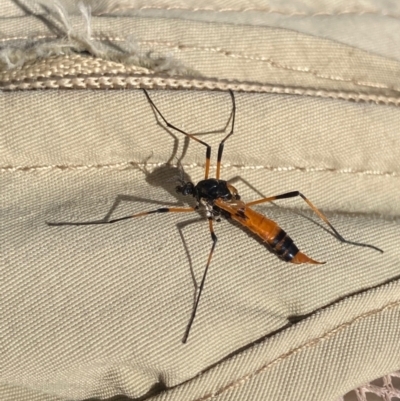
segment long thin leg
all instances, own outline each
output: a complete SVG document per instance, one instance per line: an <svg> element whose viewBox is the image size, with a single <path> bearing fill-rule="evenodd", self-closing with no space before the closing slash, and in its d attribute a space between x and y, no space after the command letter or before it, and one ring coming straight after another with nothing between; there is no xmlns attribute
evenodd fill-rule
<svg viewBox="0 0 400 401"><path fill-rule="evenodd" d="M81 222L62 222L56 223L46 222L47 225L52 226L75 225L73 226L82 225L105 224L115 223L120 221L143 216L155 213L165 213L172 212L177 213L188 212L192 212L196 209L192 207L172 207L168 208L164 207L165 208L159 208L154 210L142 212L132 215L114 219L106 221L102 220L101 221Z"/></svg>
<svg viewBox="0 0 400 401"><path fill-rule="evenodd" d="M178 227L179 234L181 238L183 246L185 250L187 258L189 263L191 279L192 279L194 288L193 299L193 305L195 304L197 296L197 291L198 287L196 279L191 256L187 245L185 239L184 235L184 231L183 231L185 227L191 224L196 223L201 221L204 222L204 218L202 217L198 217L193 219L183 221L176 224L177 229Z"/></svg>
<svg viewBox="0 0 400 401"><path fill-rule="evenodd" d="M205 146L206 146L206 158L205 175L205 179L207 179L209 175L210 164L211 150L211 146L209 145L205 142L199 139L195 136L184 131L180 129L168 122L159 110L150 97L147 91L146 90L142 88L149 102L152 107L164 122L168 128L174 129L175 130L196 141L200 143Z"/></svg>
<svg viewBox="0 0 400 401"><path fill-rule="evenodd" d="M252 202L246 203L246 206L252 206L263 203L270 202L281 199L285 199L300 196L308 205L330 228L334 233L337 239L342 242L358 246L368 247L383 253L381 249L372 245L361 243L353 242L345 239L333 226L329 221L327 217L306 198L303 194L298 191L294 191L279 195L260 199Z"/></svg>
<svg viewBox="0 0 400 401"><path fill-rule="evenodd" d="M236 107L234 93L230 90L229 90L232 100L232 123L230 132L228 133L224 139L220 142L218 150L217 163L216 175L216 179L220 179L220 175L221 161L224 148L224 144L227 139L233 134L234 130L235 121Z"/></svg>
<svg viewBox="0 0 400 401"><path fill-rule="evenodd" d="M205 270L204 271L201 283L198 292L196 301L186 330L184 336L182 340L183 344L187 342L192 325L195 318L199 303L200 299L204 286L208 270L214 251L217 241L217 237L214 232L213 223L212 219L209 219L209 227L213 243L210 250Z"/></svg>

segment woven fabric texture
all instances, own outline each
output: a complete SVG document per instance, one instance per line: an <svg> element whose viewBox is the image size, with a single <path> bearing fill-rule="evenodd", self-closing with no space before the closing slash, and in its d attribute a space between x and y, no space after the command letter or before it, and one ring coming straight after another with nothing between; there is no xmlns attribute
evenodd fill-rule
<svg viewBox="0 0 400 401"><path fill-rule="evenodd" d="M124 396L132 399L179 400L335 400L357 386L400 368L400 253L399 249L400 115L397 81L400 64L396 60L295 31L264 27L129 15L125 18L92 17L91 34L115 46L119 39L135 32L144 54L152 47L165 56L172 48L184 71L197 71L196 76L168 76L153 69L112 59L95 59L88 52L27 59L13 52L22 65L0 71L0 199L0 274L2 351L0 395L3 400L86 400ZM88 90L109 79L122 83L134 78L136 87L196 87L195 81L204 88L235 89L236 108L235 134L226 142L222 163L222 177L238 188L244 202L299 189L324 213L347 240L371 244L384 250L383 254L371 249L339 242L301 198L257 206L253 208L278 222L306 254L326 265L296 265L283 263L243 227L225 220L214 224L218 242L194 324L187 345L181 342L193 308L196 286L201 279L212 242L204 212L151 215L110 225L48 226L45 222L95 222L111 216L118 218L159 207L193 205L193 200L177 194L174 189L183 169L186 178L196 183L204 177L205 147L160 125L142 90ZM228 91L154 90L148 93L168 121L213 146L211 176L214 176L218 143L229 130L232 103ZM4 19L1 42L11 46L23 46L24 38L55 35L41 19L30 15ZM68 88L77 90L17 90L43 87ZM72 15L72 25L80 25L83 16Z"/></svg>
<svg viewBox="0 0 400 401"><path fill-rule="evenodd" d="M18 362L7 364L8 378L15 386L27 380L32 388L72 398L113 395L116 383L123 384L125 392L134 398L142 395L161 379L167 387L179 384L230 353L267 334L283 328L292 317L309 314L345 296L382 284L398 275L396 190L398 186L395 147L382 146L391 128L377 129L380 125L396 124L400 119L398 108L304 98L292 99L282 96L237 94L237 131L225 147L223 177L234 181L245 200L260 197L245 181L265 196L299 189L323 209L341 233L349 239L371 243L384 249L386 253L344 245L307 219L313 216L300 201L285 201L285 208L262 206L258 209L278 221L310 256L329 263L318 267L286 265L271 254L258 241L236 226L224 221L216 227L219 242L190 341L184 348L181 341L192 307L194 289L191 268L197 280L201 277L210 244L207 226L198 216L151 216L110 226L48 227L45 222L100 220L108 213L118 195L125 199L114 213L115 217L154 208L157 203L176 205L174 180L180 172L161 163L183 154L185 141L176 140L158 125L142 91L60 93L21 92L2 96L2 115L12 102L21 110L17 119L8 118L1 128L7 152L4 157L2 209L6 211L2 220L3 230L5 315L7 326L6 360ZM191 132L208 132L224 128L232 107L228 94L168 92L151 94L167 118ZM314 324L319 336L360 316L396 302L398 288L391 296L381 289L377 300L367 300L372 295L358 295L360 307L334 306L332 319ZM181 165L195 182L203 177L204 149L198 143L190 143ZM352 136L347 139L345 118L338 124L339 115L351 115ZM317 335L308 327L296 341L306 343ZM216 145L222 134L204 134L210 144ZM284 347L267 342L269 350L285 352ZM399 356L383 361L392 368ZM103 377L114 371L117 377L110 382ZM68 376L68 387L62 390L63 378ZM378 332L365 338L379 340ZM389 337L390 324L381 334ZM392 144L398 139L393 129ZM82 103L89 112L82 113ZM361 139L356 140L358 126Z"/></svg>

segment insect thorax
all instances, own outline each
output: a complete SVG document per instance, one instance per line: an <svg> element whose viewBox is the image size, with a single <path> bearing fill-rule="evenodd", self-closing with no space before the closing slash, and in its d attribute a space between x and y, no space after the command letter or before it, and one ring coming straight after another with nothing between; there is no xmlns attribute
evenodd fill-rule
<svg viewBox="0 0 400 401"><path fill-rule="evenodd" d="M237 200L241 198L240 197L236 189L226 181L222 180L212 179L206 179L201 181L195 186L194 191L194 196L196 197L197 201L202 203L206 202L209 204L213 204L216 199L221 199L225 201Z"/></svg>

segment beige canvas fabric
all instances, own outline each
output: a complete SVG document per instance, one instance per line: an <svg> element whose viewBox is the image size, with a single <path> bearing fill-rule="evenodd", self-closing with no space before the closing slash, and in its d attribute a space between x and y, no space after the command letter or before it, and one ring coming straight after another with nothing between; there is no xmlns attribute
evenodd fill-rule
<svg viewBox="0 0 400 401"><path fill-rule="evenodd" d="M91 41L85 35L85 20L73 6L51 17L41 8L30 8L34 15L12 2L3 6L7 16L1 23L2 56L0 112L2 331L1 400L64 400L105 399L120 395L134 399L185 400L278 400L334 400L357 386L400 368L400 323L399 204L400 116L397 78L400 67L398 60L295 30L234 22L231 9L223 16L233 20L208 23L198 18L158 16L164 2L144 16L131 11L125 17L91 16ZM234 135L226 143L222 164L222 177L236 186L245 202L298 189L311 199L345 238L382 248L385 253L340 243L300 198L254 207L283 226L302 251L326 265L298 265L283 263L246 230L225 220L214 225L219 239L188 344L181 343L193 306L196 282L200 282L212 242L204 213L153 215L109 225L63 226L49 227L46 222L91 222L112 216L119 217L168 205L193 205L193 200L176 195L177 160L194 183L204 178L205 147L159 125L140 87L148 88L150 96L166 118L177 127L196 134L212 146L213 176L218 143L228 131L232 105L227 89L234 89L237 109ZM69 34L68 40L57 35L44 17ZM123 40L134 34L135 50ZM51 52L38 40L52 44ZM224 11L204 10L214 16Z"/></svg>

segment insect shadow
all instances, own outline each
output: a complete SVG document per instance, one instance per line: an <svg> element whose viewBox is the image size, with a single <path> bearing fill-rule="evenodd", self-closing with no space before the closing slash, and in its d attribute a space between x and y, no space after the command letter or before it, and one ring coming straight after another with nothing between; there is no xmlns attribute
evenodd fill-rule
<svg viewBox="0 0 400 401"><path fill-rule="evenodd" d="M152 155L149 156L139 168L145 176L145 181L150 185L154 187L161 188L177 200L169 201L156 200L133 195L121 194L117 195L108 211L103 218L95 220L75 222L64 221L56 222L45 222L49 226L74 226L101 225L109 223L111 219L121 204L126 202L135 204L142 203L160 206L177 207L181 207L192 203L193 208L195 202L176 191L176 183L185 182L191 182L191 178L184 170L182 166L182 162L187 153L191 139L185 136L181 150L179 153L179 146L180 140L174 133L174 132L160 122L157 113L152 109L157 123L173 140L171 154L165 164L150 169L147 167ZM176 223L175 225L178 231L187 257L191 279L193 283L193 305L195 305L199 287L196 278L192 260L183 231L187 226L200 222L204 222L204 210L196 209L198 217ZM215 130L196 133L192 135L198 136L224 133L231 122L232 113L227 122L222 128ZM175 160L176 164L172 164Z"/></svg>

